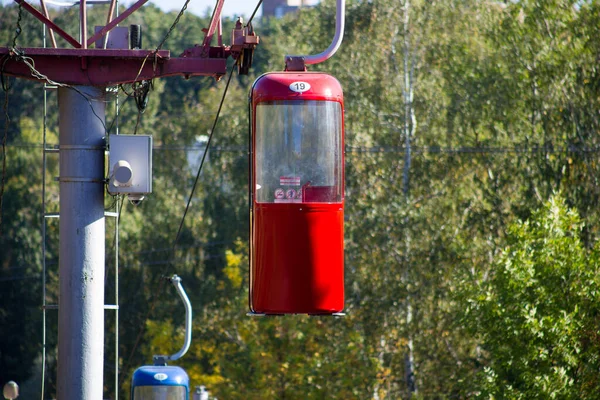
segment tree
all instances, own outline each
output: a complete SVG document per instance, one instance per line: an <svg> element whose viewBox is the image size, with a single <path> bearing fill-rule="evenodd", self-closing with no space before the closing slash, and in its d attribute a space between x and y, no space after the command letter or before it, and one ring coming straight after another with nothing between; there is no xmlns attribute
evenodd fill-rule
<svg viewBox="0 0 600 400"><path fill-rule="evenodd" d="M584 247L581 238L583 224L576 211L567 207L562 195L555 195L527 221L514 223L509 228L508 245L495 263L491 277L482 283L465 280L460 291L465 325L472 334L479 338L483 367L473 385L471 396L507 398L556 398L573 399L596 398L599 381L596 372L600 366L597 326L600 313L600 261L598 247L590 250Z"/></svg>

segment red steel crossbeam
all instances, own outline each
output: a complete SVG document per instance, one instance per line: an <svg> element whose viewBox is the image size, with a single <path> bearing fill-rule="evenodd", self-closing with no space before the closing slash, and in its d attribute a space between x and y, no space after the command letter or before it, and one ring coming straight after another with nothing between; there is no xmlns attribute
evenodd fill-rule
<svg viewBox="0 0 600 400"><path fill-rule="evenodd" d="M46 25L48 27L53 30L75 48L81 48L82 46L79 42L59 27L24 0L15 0L15 2L19 4L36 18Z"/></svg>
<svg viewBox="0 0 600 400"><path fill-rule="evenodd" d="M63 84L97 86L103 87L168 76L213 76L217 79L227 73L227 59L223 57L214 58L186 57L171 58L169 50L161 50L156 53L156 64L154 61L155 51L151 50L86 49L21 48L24 53L25 61L32 61L36 71L51 80ZM30 68L19 55L15 56L10 48L0 48L0 59L4 65L3 74L39 81L39 77L33 76Z"/></svg>
<svg viewBox="0 0 600 400"><path fill-rule="evenodd" d="M237 22L233 34L232 46L223 46L221 39L215 48L210 45L215 31L221 36L221 16L224 0L218 0L202 45L197 45L184 51L180 57L171 57L168 50L90 49L86 47L106 35L119 23L145 4L149 0L139 0L128 9L87 40L83 34L83 45L69 35L24 0L15 0L34 16L70 43L76 49L56 48L0 48L0 63L3 74L39 81L47 80L67 85L80 85L104 87L169 76L212 76L218 79L227 73L227 57L238 58L243 49L254 49L259 42L259 38L242 25L241 20ZM87 0L80 0L80 10L82 22L86 17L84 7ZM85 29L87 25L83 21L79 28Z"/></svg>
<svg viewBox="0 0 600 400"><path fill-rule="evenodd" d="M13 0L48 27L51 31L55 31L60 36L75 48L87 48L97 40L105 35L121 22L145 4L149 0L139 0L116 18L110 22L98 32L90 38L86 40L84 38L84 44L79 42L32 6L24 0ZM85 0L82 0L80 4L81 33L83 37L87 36L87 28L85 8ZM218 0L222 2L224 0Z"/></svg>

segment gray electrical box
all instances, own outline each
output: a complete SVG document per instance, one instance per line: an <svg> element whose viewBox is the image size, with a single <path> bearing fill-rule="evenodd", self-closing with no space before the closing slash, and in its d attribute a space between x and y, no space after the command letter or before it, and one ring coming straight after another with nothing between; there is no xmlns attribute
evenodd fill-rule
<svg viewBox="0 0 600 400"><path fill-rule="evenodd" d="M152 192L152 137L148 135L111 135L109 145L109 181L108 192L112 194L128 194L131 200L139 200L143 199L144 195Z"/></svg>
<svg viewBox="0 0 600 400"><path fill-rule="evenodd" d="M101 48L112 49L129 49L130 39L129 27L115 27L108 33L108 39L106 42L106 47L104 47L104 43L106 35L103 36L95 42L96 49L103 49ZM104 26L95 26L95 33L97 34Z"/></svg>

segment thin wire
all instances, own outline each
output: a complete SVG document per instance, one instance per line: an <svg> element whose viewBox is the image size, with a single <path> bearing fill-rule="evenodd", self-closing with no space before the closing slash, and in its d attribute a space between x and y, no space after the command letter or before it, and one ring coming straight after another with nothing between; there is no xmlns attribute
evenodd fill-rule
<svg viewBox="0 0 600 400"><path fill-rule="evenodd" d="M183 15L187 8L190 1L191 0L186 0L186 1L183 6L176 18L172 24L169 30L160 43L157 47L154 53L157 54L158 52L162 47L179 22L180 19Z"/></svg>
<svg viewBox="0 0 600 400"><path fill-rule="evenodd" d="M247 26L249 26L251 23L254 17L261 5L263 1L264 0L259 0L259 1L253 12L246 25Z"/></svg>
<svg viewBox="0 0 600 400"><path fill-rule="evenodd" d="M137 134L137 130L140 122L141 116L145 111L148 103L148 95L150 90L153 89L153 79L138 81L138 80L148 59L151 55L154 57L153 68L155 72L158 60L158 53L177 25L188 7L190 0L186 0L186 1L169 29L159 44L153 52L148 54L144 59L133 82L130 86L133 91L131 94L126 91L123 85L119 85L119 86L126 96L135 98L136 103L138 110L138 116L134 131L134 135Z"/></svg>
<svg viewBox="0 0 600 400"><path fill-rule="evenodd" d="M224 92L220 103L218 109L205 149L203 153L202 157L190 195L182 218L179 227L173 246L173 253L175 252L175 248L179 239L184 223L187 214L203 167L215 130L228 88L233 74L233 70L237 63L234 63L230 72Z"/></svg>
<svg viewBox="0 0 600 400"><path fill-rule="evenodd" d="M169 29L159 44L153 52L145 57L143 61L136 77L134 80L134 85L142 72L144 66L151 54L153 55L154 59L154 69L156 69L157 57L159 51L176 27L187 8L190 0L186 0L186 1ZM132 89L136 90L134 89L132 83Z"/></svg>
<svg viewBox="0 0 600 400"><path fill-rule="evenodd" d="M137 135L137 132L143 111L139 111L138 109L138 112L135 126L133 134L136 135Z"/></svg>
<svg viewBox="0 0 600 400"><path fill-rule="evenodd" d="M232 65L232 66L216 115L205 149L190 195L188 199L184 213L181 219L177 233L175 238L167 265L162 276L165 278L173 267L173 265L177 243L184 225L185 219L190 207L191 203L208 151L212 139L214 135L215 129L219 118L220 112L224 103L235 67L237 66L237 62ZM167 279L161 279L153 297L148 312L143 320L148 320L148 319L154 310L158 299L158 293L160 293ZM144 332L144 325L142 324L131 351L124 369L128 368L140 342L142 336Z"/></svg>
<svg viewBox="0 0 600 400"><path fill-rule="evenodd" d="M72 89L84 98L87 102L96 118L100 121L103 126L105 133L107 130L106 123L96 112L91 101L91 98L74 86L60 83L52 80L40 72L35 67L35 61L30 57L25 56L24 52L20 51L14 47L9 50L13 57L9 57L4 61L2 69L4 69L4 66L9 58L13 58L17 61L23 62L29 69L32 77L58 87L64 87Z"/></svg>
<svg viewBox="0 0 600 400"><path fill-rule="evenodd" d="M477 146L445 147L433 145L431 146L411 146L411 152L418 154L504 154L535 154L539 153L544 154L593 154L600 153L600 146L589 146L591 147L570 145L566 146L552 146L548 145L532 146ZM359 147L347 145L345 149L346 154L359 155L364 155L376 153L404 153L404 146L381 146ZM204 149L206 146L192 145L161 145L152 147L154 151L196 151ZM215 146L211 148L211 152L237 153L247 153L247 148L244 146ZM7 144L7 149L18 148L41 148L43 145L39 143L23 142ZM115 120L107 129L112 130Z"/></svg>
<svg viewBox="0 0 600 400"><path fill-rule="evenodd" d="M9 96L9 92L10 86L6 85L5 86L3 70L0 74L2 77L2 87L5 93L4 105L5 121L4 134L2 140L2 148L1 152L2 156L2 174L0 186L0 237L2 237L3 225L3 197L5 188L6 176L6 152L8 132L9 127L10 123L10 117L8 112ZM2 68L3 69L4 63Z"/></svg>

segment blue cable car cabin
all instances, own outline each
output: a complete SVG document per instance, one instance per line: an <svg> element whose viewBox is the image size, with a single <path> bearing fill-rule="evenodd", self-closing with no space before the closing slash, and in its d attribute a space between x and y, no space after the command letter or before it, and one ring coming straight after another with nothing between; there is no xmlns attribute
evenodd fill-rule
<svg viewBox="0 0 600 400"><path fill-rule="evenodd" d="M142 366L135 371L132 379L131 400L189 400L189 378L186 372L182 368L175 366Z"/></svg>

